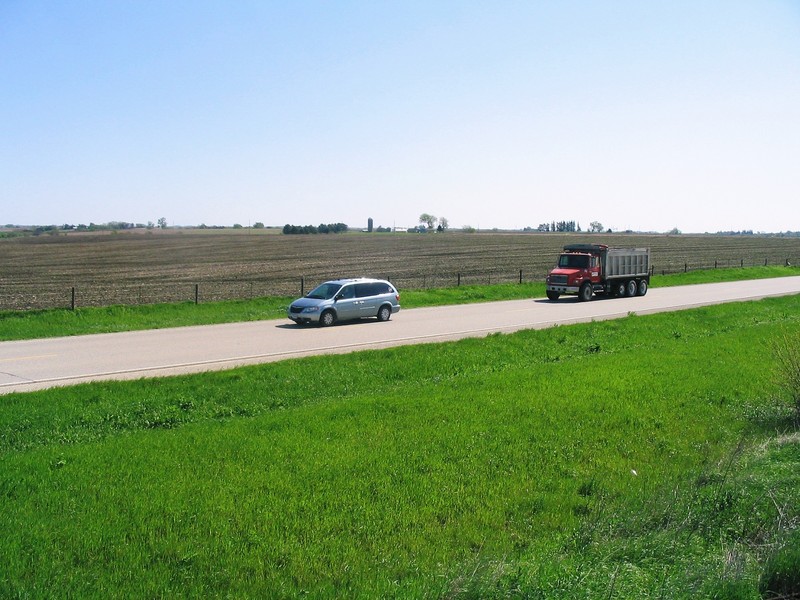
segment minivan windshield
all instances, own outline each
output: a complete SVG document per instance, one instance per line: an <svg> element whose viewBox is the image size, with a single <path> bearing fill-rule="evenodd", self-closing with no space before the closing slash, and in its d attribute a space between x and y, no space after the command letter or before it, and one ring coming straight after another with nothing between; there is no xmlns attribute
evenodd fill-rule
<svg viewBox="0 0 800 600"><path fill-rule="evenodd" d="M325 300L333 298L342 287L340 284L328 283L324 283L307 294L306 298Z"/></svg>

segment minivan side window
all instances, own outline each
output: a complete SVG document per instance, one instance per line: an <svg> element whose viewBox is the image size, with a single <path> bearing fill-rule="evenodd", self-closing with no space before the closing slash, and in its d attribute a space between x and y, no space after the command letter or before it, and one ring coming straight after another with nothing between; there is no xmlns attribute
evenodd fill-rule
<svg viewBox="0 0 800 600"><path fill-rule="evenodd" d="M355 293L354 286L350 285L351 286L344 286L340 293L339 292L338 298L343 299L351 299L355 297Z"/></svg>
<svg viewBox="0 0 800 600"><path fill-rule="evenodd" d="M356 284L356 297L368 297L382 294L389 293L389 287L387 284L379 282L372 282L368 283Z"/></svg>

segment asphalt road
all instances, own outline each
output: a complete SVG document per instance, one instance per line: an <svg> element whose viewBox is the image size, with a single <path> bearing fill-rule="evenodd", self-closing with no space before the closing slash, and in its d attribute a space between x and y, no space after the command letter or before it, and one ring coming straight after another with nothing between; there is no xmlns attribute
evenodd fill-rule
<svg viewBox="0 0 800 600"><path fill-rule="evenodd" d="M467 305L402 310L386 323L369 320L323 328L296 326L288 320L276 320L8 342L0 342L0 394L33 390L97 380L123 380L216 370L318 354L351 352L356 350L445 341L520 330L623 317L630 313L643 314L679 310L706 305L800 293L800 277L650 289L645 297L602 299L581 303L574 297L563 297L555 303L543 299L531 299Z"/></svg>

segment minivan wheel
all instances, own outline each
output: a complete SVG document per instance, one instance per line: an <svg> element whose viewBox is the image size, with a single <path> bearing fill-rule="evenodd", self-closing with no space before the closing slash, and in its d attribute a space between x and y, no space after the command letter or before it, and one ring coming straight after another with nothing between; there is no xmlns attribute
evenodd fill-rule
<svg viewBox="0 0 800 600"><path fill-rule="evenodd" d="M325 327L333 325L336 319L334 312L330 310L326 310L321 314L319 322L321 327Z"/></svg>
<svg viewBox="0 0 800 600"><path fill-rule="evenodd" d="M390 306L381 306L377 314L377 319L382 322L389 321L392 313Z"/></svg>

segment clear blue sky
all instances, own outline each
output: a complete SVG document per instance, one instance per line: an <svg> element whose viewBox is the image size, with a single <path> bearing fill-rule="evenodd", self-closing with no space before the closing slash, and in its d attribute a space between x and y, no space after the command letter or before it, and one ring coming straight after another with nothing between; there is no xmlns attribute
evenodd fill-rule
<svg viewBox="0 0 800 600"><path fill-rule="evenodd" d="M124 221L143 223L165 217L171 225L312 224L339 222L362 228L371 216L376 226L414 226L423 212L447 218L451 227L521 228L555 220L577 220L585 230L593 220L616 230L711 232L722 230L800 231L800 4L797 0L541 1L216 1L0 0L0 224L52 224Z"/></svg>

